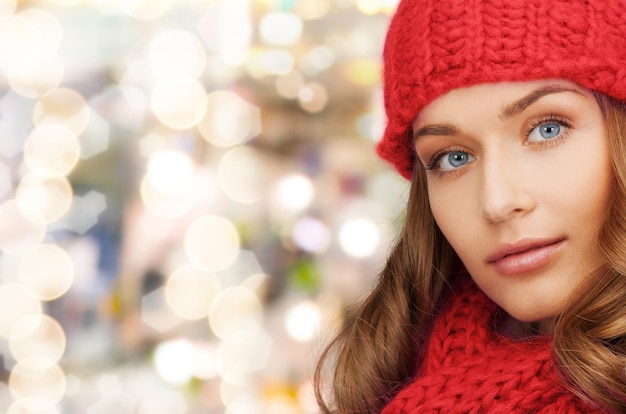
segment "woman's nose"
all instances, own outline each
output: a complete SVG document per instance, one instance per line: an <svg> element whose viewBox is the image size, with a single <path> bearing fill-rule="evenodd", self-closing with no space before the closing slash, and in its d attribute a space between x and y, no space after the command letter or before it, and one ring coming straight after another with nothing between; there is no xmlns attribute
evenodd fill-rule
<svg viewBox="0 0 626 414"><path fill-rule="evenodd" d="M486 220L492 223L499 223L514 217L522 215L534 209L535 203L529 190L528 182L529 178L524 172L520 161L515 157L494 154L493 156L483 158L481 190L481 213Z"/></svg>

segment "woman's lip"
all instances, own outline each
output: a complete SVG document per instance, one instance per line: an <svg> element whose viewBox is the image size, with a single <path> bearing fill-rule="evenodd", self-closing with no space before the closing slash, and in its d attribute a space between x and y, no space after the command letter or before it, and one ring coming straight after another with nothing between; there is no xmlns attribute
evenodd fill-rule
<svg viewBox="0 0 626 414"><path fill-rule="evenodd" d="M524 273L539 269L549 262L555 253L563 243L564 239L527 240L523 240L519 242L500 246L493 254L488 257L487 262L495 267L498 272L502 274L509 275Z"/></svg>

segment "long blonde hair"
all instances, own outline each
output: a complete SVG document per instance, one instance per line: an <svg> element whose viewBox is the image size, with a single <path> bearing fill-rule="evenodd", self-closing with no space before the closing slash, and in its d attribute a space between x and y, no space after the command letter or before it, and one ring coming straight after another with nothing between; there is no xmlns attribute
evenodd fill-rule
<svg viewBox="0 0 626 414"><path fill-rule="evenodd" d="M322 353L315 372L315 388L318 402L324 414L332 413L334 408L340 413L378 413L394 395L411 380L421 358L420 354L438 309L448 292L451 277L460 266L458 258L438 228L430 211L424 168L416 163L403 229L372 292L351 313L342 330ZM613 160L614 192L611 208L598 240L607 264L606 269L587 286L581 286L580 293L556 320L552 355L566 384L580 397L611 412L626 413L626 106L598 95L598 101L604 112ZM325 400L328 392L334 402L331 408ZM331 360L330 374L326 375Z"/></svg>
<svg viewBox="0 0 626 414"><path fill-rule="evenodd" d="M607 267L589 280L562 313L555 327L553 351L556 363L571 390L582 398L606 408L611 412L626 413L626 104L595 94L605 116L612 160L613 195L607 219L600 232L598 241Z"/></svg>

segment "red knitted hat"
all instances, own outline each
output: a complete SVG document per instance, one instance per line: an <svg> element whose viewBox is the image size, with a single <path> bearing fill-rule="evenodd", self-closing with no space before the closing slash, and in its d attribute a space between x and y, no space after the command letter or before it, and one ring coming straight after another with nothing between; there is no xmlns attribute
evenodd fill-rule
<svg viewBox="0 0 626 414"><path fill-rule="evenodd" d="M407 180L412 178L414 155L410 126L423 107L439 96L453 89L483 83L561 78L621 100L626 100L626 0L402 0L390 24L384 48L384 93L387 124L383 137L377 147L378 154L393 165Z"/></svg>

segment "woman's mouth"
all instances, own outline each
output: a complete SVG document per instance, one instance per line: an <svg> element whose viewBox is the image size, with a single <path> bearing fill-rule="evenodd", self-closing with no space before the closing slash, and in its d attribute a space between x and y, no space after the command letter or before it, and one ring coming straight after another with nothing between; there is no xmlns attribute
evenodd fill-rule
<svg viewBox="0 0 626 414"><path fill-rule="evenodd" d="M563 237L556 239L523 239L514 243L508 243L500 245L487 259L487 263L494 266L499 273L506 275L512 275L526 273L539 269L544 266L551 260L562 245L565 240Z"/></svg>

